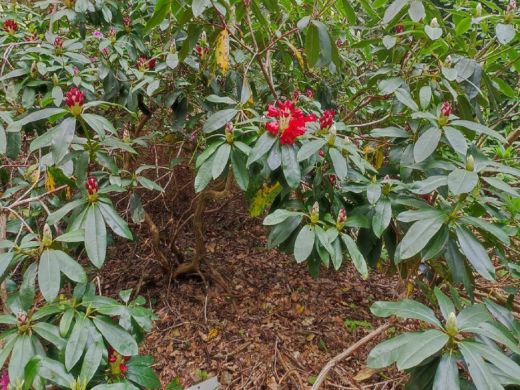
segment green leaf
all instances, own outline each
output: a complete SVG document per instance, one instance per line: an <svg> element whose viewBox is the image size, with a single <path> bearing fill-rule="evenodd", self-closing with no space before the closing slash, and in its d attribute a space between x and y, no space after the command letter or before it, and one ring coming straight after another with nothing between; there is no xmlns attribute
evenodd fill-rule
<svg viewBox="0 0 520 390"><path fill-rule="evenodd" d="M86 199L78 199L66 204L58 210L50 214L47 218L47 224L52 225L53 225L58 222L67 214L73 210L81 206L86 203Z"/></svg>
<svg viewBox="0 0 520 390"><path fill-rule="evenodd" d="M13 252L6 252L4 253L0 253L0 278L3 278L5 273L9 267L13 259L15 253Z"/></svg>
<svg viewBox="0 0 520 390"><path fill-rule="evenodd" d="M192 12L194 17L196 18L202 15L205 10L212 5L210 0L193 0L192 3Z"/></svg>
<svg viewBox="0 0 520 390"><path fill-rule="evenodd" d="M47 252L51 252L51 256L55 258L60 271L64 273L69 279L78 283L87 283L87 277L85 272L82 266L68 255L64 252L59 250L47 250Z"/></svg>
<svg viewBox="0 0 520 390"><path fill-rule="evenodd" d="M155 191L164 192L164 189L158 184L152 180L149 179L143 176L137 176L137 181L146 189Z"/></svg>
<svg viewBox="0 0 520 390"><path fill-rule="evenodd" d="M419 163L427 159L436 149L442 135L442 131L438 128L432 127L426 131L419 137L414 146L413 152L415 161Z"/></svg>
<svg viewBox="0 0 520 390"><path fill-rule="evenodd" d="M226 167L228 163L231 151L231 144L225 143L219 147L215 153L215 157L213 161L212 171L212 175L213 179L217 179L222 173Z"/></svg>
<svg viewBox="0 0 520 390"><path fill-rule="evenodd" d="M497 132L481 124L475 122L464 120L455 120L449 123L455 126L461 126L465 128L475 132L480 135L483 134L490 136L499 140L499 141L506 142L505 138Z"/></svg>
<svg viewBox="0 0 520 390"><path fill-rule="evenodd" d="M342 155L340 151L335 148L330 148L329 150L329 154L331 158L333 164L334 170L339 179L342 180L346 178L348 171L346 158Z"/></svg>
<svg viewBox="0 0 520 390"><path fill-rule="evenodd" d="M52 153L53 159L55 164L58 164L65 157L72 142L75 134L76 120L75 118L66 118L56 127L56 131L57 132L53 133L51 144L52 148Z"/></svg>
<svg viewBox="0 0 520 390"><path fill-rule="evenodd" d="M495 270L486 250L473 234L461 227L457 227L456 230L457 239L462 251L478 273L488 280L495 280Z"/></svg>
<svg viewBox="0 0 520 390"><path fill-rule="evenodd" d="M116 131L111 122L102 116L88 113L82 113L81 117L89 126L91 128L101 137L105 137L105 130L111 133L115 133Z"/></svg>
<svg viewBox="0 0 520 390"><path fill-rule="evenodd" d="M319 151L326 143L327 142L323 139L317 139L304 143L298 152L297 157L298 162L301 162L307 159Z"/></svg>
<svg viewBox="0 0 520 390"><path fill-rule="evenodd" d="M491 321L492 319L484 304L474 304L465 308L458 314L457 319L457 324L458 328L462 331L466 331L478 326L482 323L487 321Z"/></svg>
<svg viewBox="0 0 520 390"><path fill-rule="evenodd" d="M396 97L400 102L414 111L419 111L419 108L416 103L413 99L408 91L403 88L398 88L395 92Z"/></svg>
<svg viewBox="0 0 520 390"><path fill-rule="evenodd" d="M514 354L520 355L520 348L517 344L515 339L507 327L498 322L481 322L476 328L472 328L470 332L476 333L479 335L487 337L505 346L511 350Z"/></svg>
<svg viewBox="0 0 520 390"><path fill-rule="evenodd" d="M11 355L9 363L8 370L10 381L12 383L22 382L23 380L24 370L26 365L31 359L35 354L31 336L27 335L19 335L16 339Z"/></svg>
<svg viewBox="0 0 520 390"><path fill-rule="evenodd" d="M102 215L107 225L111 228L113 232L121 237L131 240L134 238L129 228L127 223L122 219L114 208L110 205L100 202L99 201L98 205Z"/></svg>
<svg viewBox="0 0 520 390"><path fill-rule="evenodd" d="M391 301L378 301L373 304L370 309L373 314L380 317L388 317L394 315L404 319L415 319L427 322L441 329L442 325L435 315L435 312L423 304L413 300L407 299L395 302Z"/></svg>
<svg viewBox="0 0 520 390"><path fill-rule="evenodd" d="M306 260L310 255L314 246L315 237L315 233L312 225L305 225L299 232L294 245L294 256L297 262L300 263Z"/></svg>
<svg viewBox="0 0 520 390"><path fill-rule="evenodd" d="M277 209L272 213L270 214L264 219L263 224L267 226L277 225L284 221L288 218L292 216L300 215L303 214L299 212L282 209Z"/></svg>
<svg viewBox="0 0 520 390"><path fill-rule="evenodd" d="M402 347L409 343L412 335L409 333L405 333L385 341L379 344L371 350L368 356L367 361L367 366L374 369L386 367L394 363L397 359Z"/></svg>
<svg viewBox="0 0 520 390"><path fill-rule="evenodd" d="M213 154L210 158L203 163L198 169L196 177L195 176L194 187L195 191L198 193L205 189L209 183L212 179L212 168L215 155Z"/></svg>
<svg viewBox="0 0 520 390"><path fill-rule="evenodd" d="M367 198L370 204L374 204L378 201L380 197L382 192L381 187L379 183L372 183L367 186Z"/></svg>
<svg viewBox="0 0 520 390"><path fill-rule="evenodd" d="M315 24L309 23L306 34L305 39L305 53L307 58L307 62L310 67L314 67L318 61L320 54L320 37L318 29Z"/></svg>
<svg viewBox="0 0 520 390"><path fill-rule="evenodd" d="M511 24L497 23L496 27L495 25L495 30L497 38L500 43L504 45L507 44L513 40L516 34L514 26Z"/></svg>
<svg viewBox="0 0 520 390"><path fill-rule="evenodd" d="M409 0L394 0L390 6L386 9L382 20L383 24L387 24L391 22L401 11L409 2Z"/></svg>
<svg viewBox="0 0 520 390"><path fill-rule="evenodd" d="M450 190L454 195L458 195L464 193L468 193L472 191L478 183L479 178L477 172L469 171L465 169L454 169L448 176L448 186Z"/></svg>
<svg viewBox="0 0 520 390"><path fill-rule="evenodd" d="M162 23L162 22L170 12L172 3L172 0L156 0L154 12L151 18L147 22L145 28L145 32L147 32Z"/></svg>
<svg viewBox="0 0 520 390"><path fill-rule="evenodd" d="M300 166L297 160L296 150L293 145L281 145L282 157L282 169L286 180L288 185L292 188L296 188L299 186L301 178Z"/></svg>
<svg viewBox="0 0 520 390"><path fill-rule="evenodd" d="M231 160L234 177L239 187L244 191L246 191L249 185L249 172L246 165L247 160L247 156L243 153L237 149L233 149L231 153Z"/></svg>
<svg viewBox="0 0 520 390"><path fill-rule="evenodd" d="M466 138L464 136L460 131L452 127L444 127L444 133L449 143L454 150L461 155L466 156L468 147L467 146Z"/></svg>
<svg viewBox="0 0 520 390"><path fill-rule="evenodd" d="M93 322L96 327L111 346L119 353L124 356L132 356L138 354L138 347L136 342L132 336L119 326L112 323L107 319L106 320L100 317L94 317Z"/></svg>
<svg viewBox="0 0 520 390"><path fill-rule="evenodd" d="M432 94L431 86L427 85L420 88L419 95L420 104L423 109L425 109L430 105Z"/></svg>
<svg viewBox="0 0 520 390"><path fill-rule="evenodd" d="M46 108L29 114L23 118L17 121L11 123L7 128L6 132L15 132L19 131L25 125L29 123L45 119L54 116L61 114L66 114L67 110L60 108Z"/></svg>
<svg viewBox="0 0 520 390"><path fill-rule="evenodd" d="M66 342L60 335L59 329L57 326L47 323L39 322L32 325L31 329L44 339L55 345L60 351L66 346Z"/></svg>
<svg viewBox="0 0 520 390"><path fill-rule="evenodd" d="M386 199L382 199L376 204L375 211L372 221L372 228L376 237L380 238L382 234L386 229L390 223L392 215L392 211L391 202Z"/></svg>
<svg viewBox="0 0 520 390"><path fill-rule="evenodd" d="M102 338L98 336L88 344L84 359L83 360L79 377L82 380L84 380L88 383L93 377L98 370L101 363L103 354L105 347L103 343ZM97 334L97 332L91 332L91 336L93 333Z"/></svg>
<svg viewBox="0 0 520 390"><path fill-rule="evenodd" d="M466 17L461 19L460 19L457 24L455 30L456 35L461 35L468 31L471 27L471 23L472 19L471 17Z"/></svg>
<svg viewBox="0 0 520 390"><path fill-rule="evenodd" d="M413 0L410 5L409 11L408 12L410 17L414 22L418 22L423 19L425 18L426 14L424 6L421 1L417 0Z"/></svg>
<svg viewBox="0 0 520 390"><path fill-rule="evenodd" d="M88 319L77 316L76 322L73 328L65 349L65 368L69 371L73 368L80 359L86 347L88 339L89 331L89 325L90 321Z"/></svg>
<svg viewBox="0 0 520 390"><path fill-rule="evenodd" d="M465 216L460 218L460 221L466 224L471 225L475 227L480 230L487 232L494 236L505 244L510 246L510 241L508 235L504 230L497 226L483 219L470 216Z"/></svg>
<svg viewBox="0 0 520 390"><path fill-rule="evenodd" d="M432 218L416 221L408 230L402 241L400 243L396 252L397 260L399 261L410 258L418 253L427 245L430 240L444 224L444 215Z"/></svg>
<svg viewBox="0 0 520 390"><path fill-rule="evenodd" d="M60 274L57 262L53 255L53 250L45 250L40 257L38 273L38 282L41 293L47 302L52 302L57 297L60 287Z"/></svg>
<svg viewBox="0 0 520 390"><path fill-rule="evenodd" d="M480 353L479 349L475 348L476 343L468 341L463 341L458 344L461 353L465 361L474 384L478 390L491 389L503 389L503 388L494 375L491 374L484 361Z"/></svg>
<svg viewBox="0 0 520 390"><path fill-rule="evenodd" d="M364 279L368 278L368 270L366 262L356 243L349 235L345 234L341 234L342 240L347 248L347 250L355 267L362 277Z"/></svg>
<svg viewBox="0 0 520 390"><path fill-rule="evenodd" d="M156 389L160 388L161 384L154 371L150 366L152 364L153 360L148 357L144 356L135 356L127 363L128 371L127 375L128 379L144 388L149 389Z"/></svg>
<svg viewBox="0 0 520 390"><path fill-rule="evenodd" d="M483 180L487 182L489 184L497 189L515 197L520 197L520 194L511 186L502 180L492 177L483 177Z"/></svg>
<svg viewBox="0 0 520 390"><path fill-rule="evenodd" d="M38 373L41 377L50 381L64 388L70 388L71 383L73 382L74 378L71 374L67 373L63 364L59 362L46 357L40 357L40 368Z"/></svg>
<svg viewBox="0 0 520 390"><path fill-rule="evenodd" d="M250 154L247 162L247 166L249 166L253 163L257 161L265 155L272 147L276 141L278 137L275 137L268 132L264 132L256 142Z"/></svg>
<svg viewBox="0 0 520 390"><path fill-rule="evenodd" d="M337 5L339 9L347 18L349 24L354 25L357 21L356 13L350 1L351 0L340 0Z"/></svg>
<svg viewBox="0 0 520 390"><path fill-rule="evenodd" d="M24 377L23 390L30 390L37 375L39 370L40 360L39 361L39 356L34 356L26 365L24 371Z"/></svg>
<svg viewBox="0 0 520 390"><path fill-rule="evenodd" d="M380 137L401 138L409 138L410 134L405 130L401 128L395 127L391 127L381 128L377 128L371 131L370 135L374 137Z"/></svg>
<svg viewBox="0 0 520 390"><path fill-rule="evenodd" d="M449 340L449 336L446 334L438 330L428 330L424 332L415 333L412 341L411 341L401 348L397 360L397 369L402 370L409 369L418 365L426 359L435 354L443 348Z"/></svg>
<svg viewBox="0 0 520 390"><path fill-rule="evenodd" d="M424 30L426 34L430 39L435 41L441 37L443 33L443 30L439 27L432 27L428 25L427 24L424 28Z"/></svg>
<svg viewBox="0 0 520 390"><path fill-rule="evenodd" d="M223 109L225 110L218 111L213 114L208 118L203 127L203 132L207 134L215 131L223 127L234 118L239 111L235 109Z"/></svg>
<svg viewBox="0 0 520 390"><path fill-rule="evenodd" d="M452 353L445 353L442 357L437 368L435 376L432 390L459 390L460 386L458 370L457 365L457 360Z"/></svg>
<svg viewBox="0 0 520 390"><path fill-rule="evenodd" d="M475 353L479 353L483 358L491 363L501 370L517 380L516 384L520 384L520 366L507 356L499 350L491 348L487 345L475 342L468 342L471 344L471 348Z"/></svg>
<svg viewBox="0 0 520 390"><path fill-rule="evenodd" d="M77 229L79 230L74 230L60 235L60 236L56 237L55 241L62 242L70 243L83 242L85 234L84 229Z"/></svg>
<svg viewBox="0 0 520 390"><path fill-rule="evenodd" d="M434 292L442 314L445 320L448 320L448 318L451 313L455 313L455 307L452 301L437 287L435 287Z"/></svg>
<svg viewBox="0 0 520 390"><path fill-rule="evenodd" d="M85 248L88 256L92 263L98 268L102 266L105 260L107 243L106 228L104 220L99 207L97 204L92 204L89 208L87 212L84 226L85 230Z"/></svg>

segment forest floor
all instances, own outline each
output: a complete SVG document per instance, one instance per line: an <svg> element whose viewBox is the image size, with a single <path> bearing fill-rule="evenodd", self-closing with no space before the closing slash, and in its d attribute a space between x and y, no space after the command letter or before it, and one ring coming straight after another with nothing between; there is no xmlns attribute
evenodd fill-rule
<svg viewBox="0 0 520 390"><path fill-rule="evenodd" d="M122 289L138 288L158 317L142 346L142 353L155 357L155 368L164 387L176 377L185 388L215 375L224 389L308 389L324 365L333 357L386 321L371 315L369 308L374 301L397 299L403 285L397 278L374 272L364 281L349 262L337 272L323 269L318 279L311 277L305 264L297 264L291 256L266 248L267 230L261 223L261 219L249 217L242 195L237 191L220 210L208 214L204 221L207 252L202 272L211 267L219 273L226 284L214 283L207 277L207 284L197 275L171 280L154 257L146 226L132 226L140 241L135 243L119 242L113 248L100 275L103 294L111 294ZM365 368L367 355L372 347L396 331L391 327L387 332L359 349L330 372L322 389L389 389L401 387L403 376L395 371L376 371ZM151 202L146 208L159 226L166 226L170 218L181 218L193 198L188 188L170 202L164 199ZM188 225L179 238L179 245L185 249L193 245L193 235Z"/></svg>

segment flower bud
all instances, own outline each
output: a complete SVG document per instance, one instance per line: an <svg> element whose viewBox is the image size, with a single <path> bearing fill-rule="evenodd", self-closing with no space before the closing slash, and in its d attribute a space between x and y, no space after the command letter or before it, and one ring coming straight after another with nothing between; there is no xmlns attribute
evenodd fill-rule
<svg viewBox="0 0 520 390"><path fill-rule="evenodd" d="M347 218L347 214L345 209L343 208L339 211L338 215L336 225L337 230L339 231L343 230L345 222L346 222Z"/></svg>
<svg viewBox="0 0 520 390"><path fill-rule="evenodd" d="M438 28L439 26L439 22L438 24L437 18L433 18L430 23L430 27L434 28Z"/></svg>
<svg viewBox="0 0 520 390"><path fill-rule="evenodd" d="M96 178L92 176L89 176L85 184L85 188L86 188L89 195L90 196L97 194L99 188L98 185Z"/></svg>
<svg viewBox="0 0 520 390"><path fill-rule="evenodd" d="M3 30L9 35L13 35L17 32L18 28L18 24L12 19L8 19L4 21L3 26Z"/></svg>
<svg viewBox="0 0 520 390"><path fill-rule="evenodd" d="M506 12L508 13L512 13L516 10L517 4L516 5L516 0L510 0L506 8Z"/></svg>
<svg viewBox="0 0 520 390"><path fill-rule="evenodd" d="M57 55L63 54L63 39L59 36L55 38L54 43L54 49L56 54L59 54Z"/></svg>
<svg viewBox="0 0 520 390"><path fill-rule="evenodd" d="M335 145L336 137L336 131L335 127L331 127L329 131L329 135L328 138L327 143L329 146L333 146Z"/></svg>
<svg viewBox="0 0 520 390"><path fill-rule="evenodd" d="M400 34L404 32L405 30L404 26L401 24L400 24L395 27L395 32L398 34Z"/></svg>
<svg viewBox="0 0 520 390"><path fill-rule="evenodd" d="M310 219L312 224L316 224L319 220L319 203L316 201L313 206L310 213Z"/></svg>
<svg viewBox="0 0 520 390"><path fill-rule="evenodd" d="M449 117L450 116L452 112L452 108L449 102L448 101L444 101L441 107L441 115L447 117Z"/></svg>
<svg viewBox="0 0 520 390"><path fill-rule="evenodd" d="M52 81L54 86L58 86L59 84L59 80L56 74L54 73L52 77Z"/></svg>
<svg viewBox="0 0 520 390"><path fill-rule="evenodd" d="M457 318L455 313L451 312L448 317L448 319L445 326L447 334L452 337L455 337L459 332L457 324Z"/></svg>
<svg viewBox="0 0 520 390"><path fill-rule="evenodd" d="M475 17L481 17L482 15L482 7L481 3L477 3L476 7L475 8Z"/></svg>
<svg viewBox="0 0 520 390"><path fill-rule="evenodd" d="M43 229L43 233L42 242L43 246L47 248L51 246L53 241L52 232L49 225L47 224L45 224Z"/></svg>
<svg viewBox="0 0 520 390"><path fill-rule="evenodd" d="M311 89L307 89L305 92L306 97L309 97L307 98L312 99L314 95L313 91Z"/></svg>
<svg viewBox="0 0 520 390"><path fill-rule="evenodd" d="M75 116L79 116L82 113L84 101L84 94L77 88L73 87L66 93L65 98L65 103L69 108L70 112Z"/></svg>
<svg viewBox="0 0 520 390"><path fill-rule="evenodd" d="M233 143L234 135L233 133L234 127L232 122L227 122L225 128L225 133L226 141L228 144L232 144Z"/></svg>
<svg viewBox="0 0 520 390"><path fill-rule="evenodd" d="M466 170L469 171L473 171L474 169L474 157L471 155L469 155L466 160Z"/></svg>

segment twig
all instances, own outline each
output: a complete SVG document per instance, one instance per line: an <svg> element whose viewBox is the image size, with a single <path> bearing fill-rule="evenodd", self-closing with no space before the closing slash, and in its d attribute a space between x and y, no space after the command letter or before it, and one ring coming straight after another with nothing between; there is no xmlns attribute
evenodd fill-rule
<svg viewBox="0 0 520 390"><path fill-rule="evenodd" d="M345 350L337 355L326 364L320 372L313 385L311 390L318 390L325 379L327 374L336 364L342 360L347 357L359 348L367 343L374 338L388 329L392 324L391 322L387 322L377 328Z"/></svg>

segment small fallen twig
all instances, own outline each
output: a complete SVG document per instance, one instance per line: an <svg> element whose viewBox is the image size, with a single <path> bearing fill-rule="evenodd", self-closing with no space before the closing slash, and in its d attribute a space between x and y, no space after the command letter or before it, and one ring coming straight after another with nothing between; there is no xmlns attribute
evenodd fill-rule
<svg viewBox="0 0 520 390"><path fill-rule="evenodd" d="M339 362L347 357L359 348L389 328L392 324L391 322L387 322L374 330L364 337L336 356L332 359L323 367L315 381L312 387L312 390L318 390L325 379L328 372Z"/></svg>

